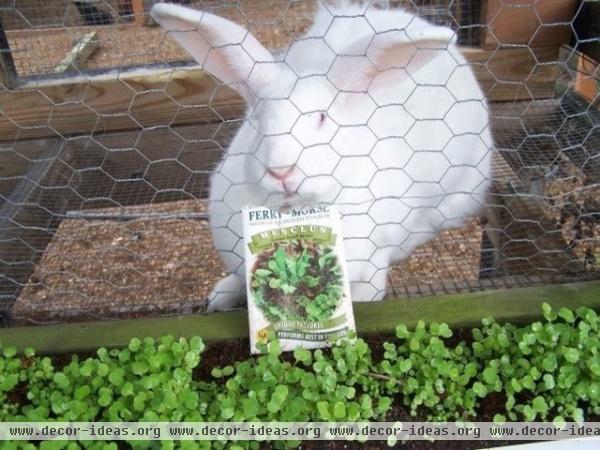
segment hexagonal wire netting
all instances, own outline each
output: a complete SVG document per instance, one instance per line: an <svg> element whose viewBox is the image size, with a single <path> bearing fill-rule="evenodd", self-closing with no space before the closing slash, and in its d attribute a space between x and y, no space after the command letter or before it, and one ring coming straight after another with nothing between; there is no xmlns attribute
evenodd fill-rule
<svg viewBox="0 0 600 450"><path fill-rule="evenodd" d="M2 61L4 76L0 122L0 302L4 316L23 324L193 312L238 301L243 263L239 210L242 205L295 206L334 202L341 207L354 299L359 300L405 297L598 278L600 246L600 116L596 84L598 35L583 25L591 2L565 1L455 0L339 1L301 0L180 1L206 13L178 13L177 5L159 7L154 20L148 15L153 2L138 0L15 0L0 2Z"/></svg>

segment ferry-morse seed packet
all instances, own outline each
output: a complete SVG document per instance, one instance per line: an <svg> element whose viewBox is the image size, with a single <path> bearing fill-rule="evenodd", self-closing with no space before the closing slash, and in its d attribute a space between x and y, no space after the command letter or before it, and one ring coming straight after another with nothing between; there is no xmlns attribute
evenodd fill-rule
<svg viewBox="0 0 600 450"><path fill-rule="evenodd" d="M348 332L356 330L350 294L349 284L338 210L333 206L319 206L311 208L282 211L260 207L243 209L247 293L251 352L258 353L257 343L265 343L269 335L276 335L284 352L298 347L311 348L325 347L331 343L348 336Z"/></svg>

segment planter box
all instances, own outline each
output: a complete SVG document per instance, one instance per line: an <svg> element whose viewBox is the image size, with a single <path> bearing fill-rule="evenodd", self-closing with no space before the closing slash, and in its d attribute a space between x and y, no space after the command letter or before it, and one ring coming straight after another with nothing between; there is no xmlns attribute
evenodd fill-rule
<svg viewBox="0 0 600 450"><path fill-rule="evenodd" d="M588 438L586 439L555 441L522 444L510 445L511 446L494 447L494 450L571 450L576 444L577 450L596 450L598 447L598 439Z"/></svg>
<svg viewBox="0 0 600 450"><path fill-rule="evenodd" d="M479 326L483 317L494 316L498 322L527 323L540 317L542 303L546 302L557 308L564 306L574 309L580 306L586 306L600 311L600 281L525 288L508 289L430 297L418 299L397 299L383 302L355 303L354 310L358 333L391 333L400 322L413 328L420 319L426 322L445 322L453 328ZM5 346L13 345L21 351L28 347L36 348L38 354L53 354L95 351L98 347L116 348L126 346L133 337L146 336L158 337L167 334L186 337L199 336L208 342L248 338L248 322L246 310L204 315L193 315L113 321L104 321L30 327L20 327L0 329L0 340Z"/></svg>

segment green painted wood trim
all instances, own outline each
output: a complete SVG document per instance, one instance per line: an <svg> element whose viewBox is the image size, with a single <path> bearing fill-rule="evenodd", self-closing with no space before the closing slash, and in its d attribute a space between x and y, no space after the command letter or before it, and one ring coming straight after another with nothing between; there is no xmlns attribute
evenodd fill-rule
<svg viewBox="0 0 600 450"><path fill-rule="evenodd" d="M428 322L445 322L455 328L477 326L483 317L492 316L502 322L523 323L541 317L541 304L545 301L555 307L565 306L571 308L586 306L600 310L600 281L497 290L411 299L400 299L369 303L355 303L355 314L359 333L391 332L399 322L413 327L419 319ZM14 345L20 350L30 346L42 354L49 354L93 351L100 347L114 348L126 345L132 337L160 336L166 334L189 337L195 335L201 336L206 342L243 338L248 336L247 316L245 310L225 313L136 319L119 321L108 321L0 329L0 341L5 345Z"/></svg>

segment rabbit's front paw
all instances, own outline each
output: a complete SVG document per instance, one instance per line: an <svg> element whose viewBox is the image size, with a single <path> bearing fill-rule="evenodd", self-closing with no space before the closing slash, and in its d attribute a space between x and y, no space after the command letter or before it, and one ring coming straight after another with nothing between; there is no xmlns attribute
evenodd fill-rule
<svg viewBox="0 0 600 450"><path fill-rule="evenodd" d="M242 277L237 274L231 274L219 281L209 296L207 310L208 312L215 311L227 311L243 305L245 303L244 286L244 281Z"/></svg>

